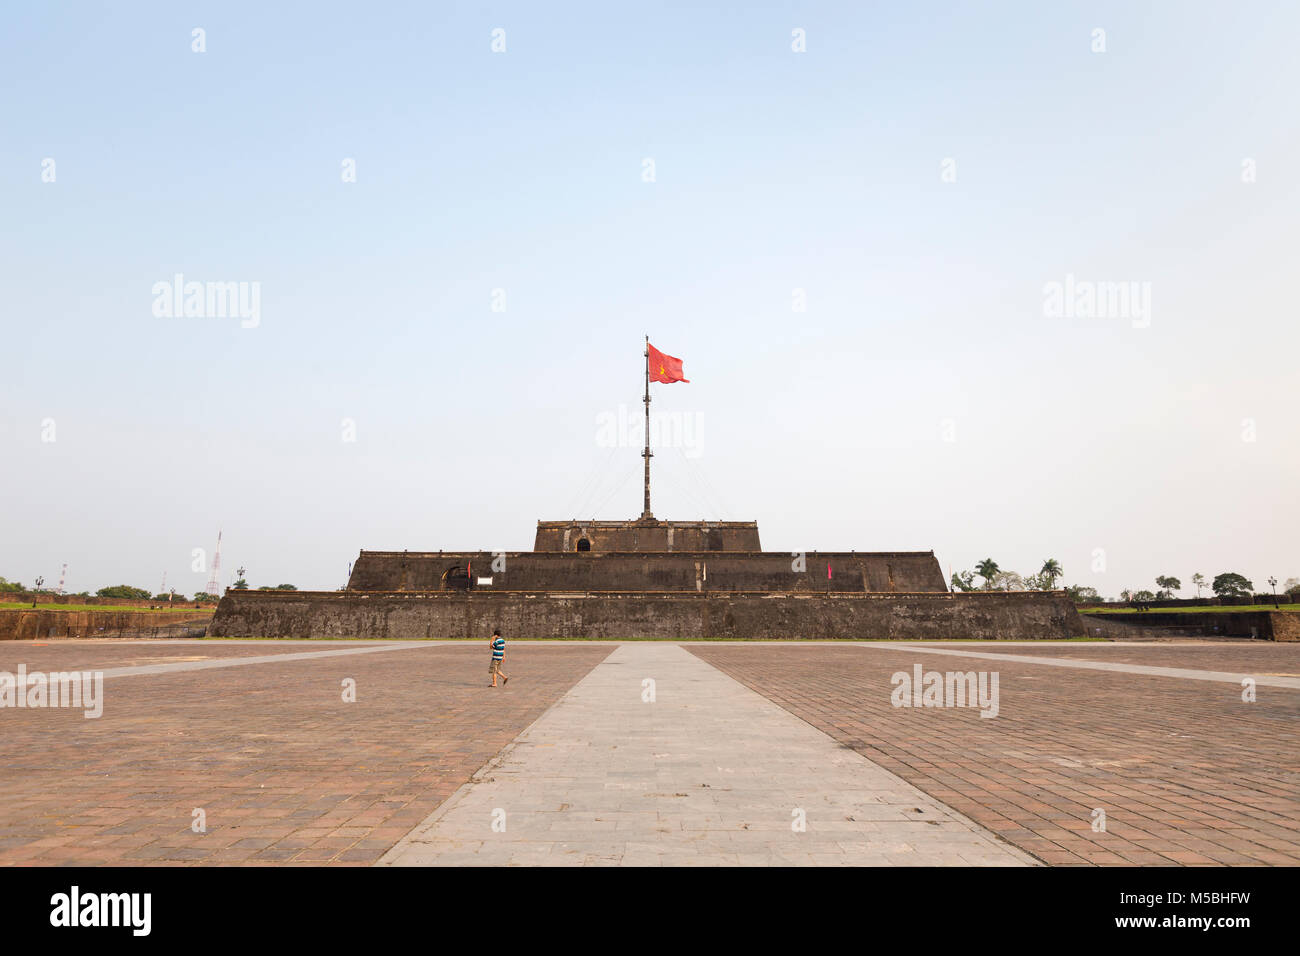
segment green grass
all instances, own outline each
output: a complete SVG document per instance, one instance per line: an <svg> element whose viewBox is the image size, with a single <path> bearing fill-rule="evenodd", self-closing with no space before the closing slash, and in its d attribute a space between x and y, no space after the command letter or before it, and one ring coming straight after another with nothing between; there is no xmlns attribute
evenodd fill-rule
<svg viewBox="0 0 1300 956"><path fill-rule="evenodd" d="M182 606L169 608L164 606L155 611L148 607L70 604L59 604L37 603L35 610L70 611L97 611L120 612L169 613L201 613L212 608L198 608ZM31 602L10 602L0 601L0 609L22 609L29 610L33 609Z"/></svg>
<svg viewBox="0 0 1300 956"><path fill-rule="evenodd" d="M1275 611L1272 603L1240 606L1195 606L1162 608L1152 607L1149 611L1139 612L1144 614L1161 613L1238 613L1258 611ZM1097 614L1138 613L1132 608L1079 608L1079 614ZM1277 610L1286 611L1300 611L1300 603L1284 603L1280 601Z"/></svg>

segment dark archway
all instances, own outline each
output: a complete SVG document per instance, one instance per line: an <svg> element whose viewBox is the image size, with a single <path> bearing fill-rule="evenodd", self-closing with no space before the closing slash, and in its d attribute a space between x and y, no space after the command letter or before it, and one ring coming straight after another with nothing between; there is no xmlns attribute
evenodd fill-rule
<svg viewBox="0 0 1300 956"><path fill-rule="evenodd" d="M460 589L469 590L471 584L467 568L458 565L447 569L442 576L442 583L443 589Z"/></svg>
<svg viewBox="0 0 1300 956"><path fill-rule="evenodd" d="M586 537L582 537L577 541L576 550L582 552L586 552L591 550L591 546L590 542Z"/></svg>

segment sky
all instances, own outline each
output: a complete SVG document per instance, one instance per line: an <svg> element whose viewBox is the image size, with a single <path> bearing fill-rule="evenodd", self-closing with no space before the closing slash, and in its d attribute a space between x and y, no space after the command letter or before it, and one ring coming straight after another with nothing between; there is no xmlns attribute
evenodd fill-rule
<svg viewBox="0 0 1300 956"><path fill-rule="evenodd" d="M0 576L30 584L39 575L74 592L118 584L204 590L219 531L223 586L243 567L250 584L337 589L359 550L531 550L537 519L633 519L641 512L643 340L683 360L689 383L651 386L658 424L651 505L660 519L757 520L765 550L934 550L946 574L988 557L1025 575L1055 557L1065 580L1114 596L1170 576L1241 572L1260 589L1300 574L1297 252L1300 247L1300 5L1154 2L849 3L76 3L6 6L0 36L0 496ZM221 302L226 283L242 283L244 309Z"/></svg>

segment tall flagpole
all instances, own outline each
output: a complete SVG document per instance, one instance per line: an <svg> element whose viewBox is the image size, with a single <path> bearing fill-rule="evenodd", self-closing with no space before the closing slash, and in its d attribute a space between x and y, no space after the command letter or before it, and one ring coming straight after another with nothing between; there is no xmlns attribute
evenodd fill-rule
<svg viewBox="0 0 1300 956"><path fill-rule="evenodd" d="M645 394L644 398L645 410L645 448L643 452L644 460L644 509L642 519L648 521L653 520L650 505L650 459L652 455L650 448L650 423L649 412L650 408L649 377L649 354L648 335L646 335L645 342L646 346L645 351Z"/></svg>

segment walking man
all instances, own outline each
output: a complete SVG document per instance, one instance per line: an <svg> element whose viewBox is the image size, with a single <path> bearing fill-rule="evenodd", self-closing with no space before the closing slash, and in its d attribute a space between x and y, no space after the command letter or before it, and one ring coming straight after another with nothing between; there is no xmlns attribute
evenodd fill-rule
<svg viewBox="0 0 1300 956"><path fill-rule="evenodd" d="M505 642L499 628L494 630L490 644L492 656L489 668L489 673L492 681L490 686L497 687L496 679L499 674L502 679L502 687L508 682L508 677L501 670L505 654Z"/></svg>

